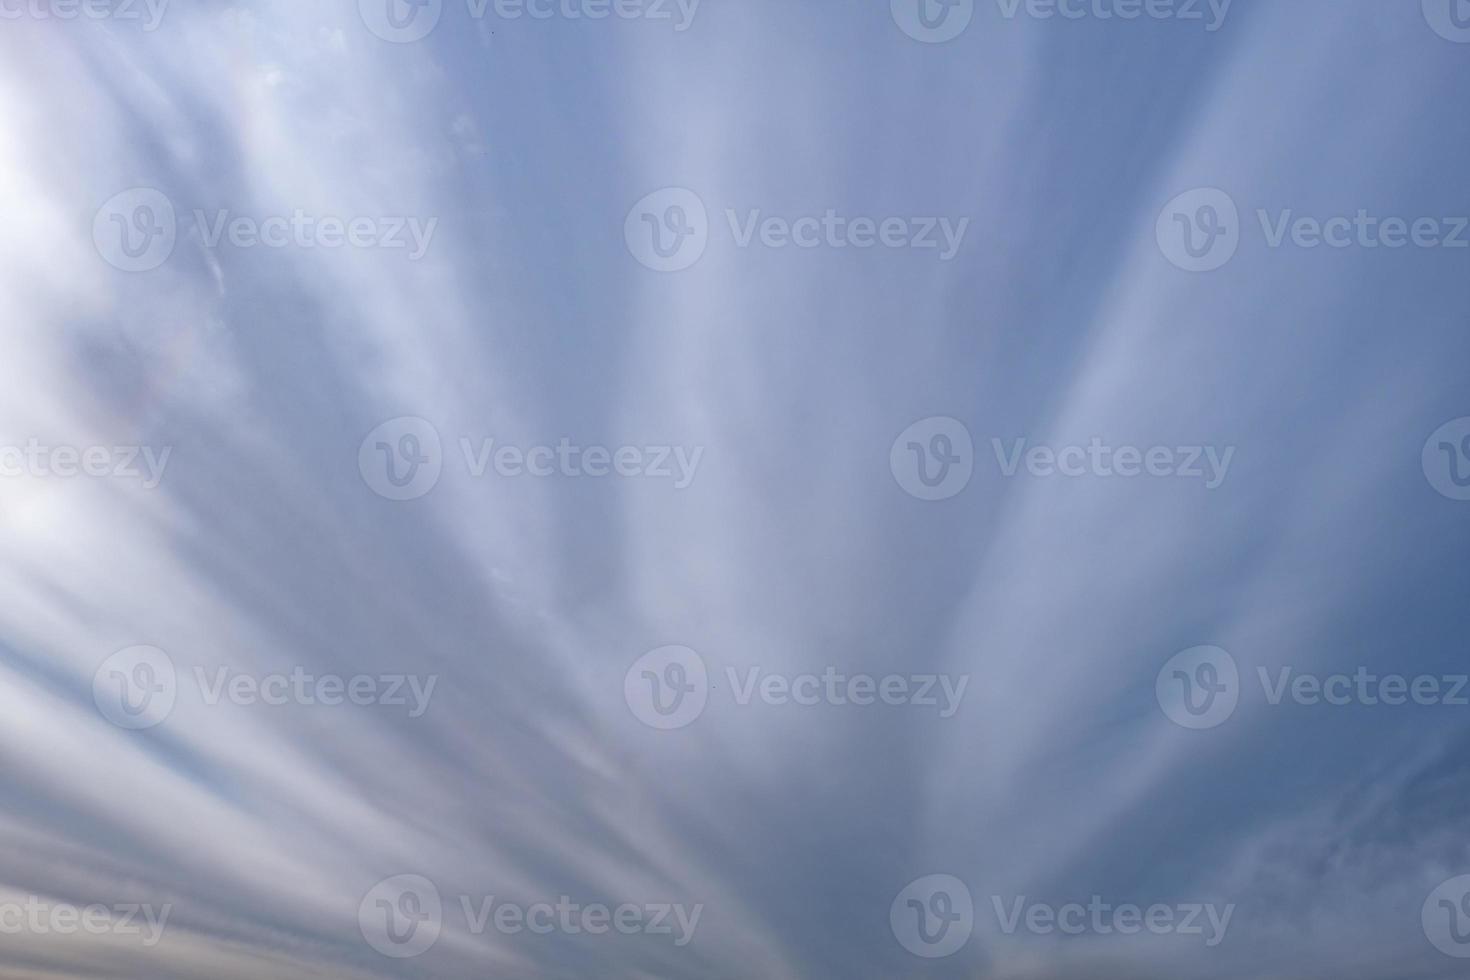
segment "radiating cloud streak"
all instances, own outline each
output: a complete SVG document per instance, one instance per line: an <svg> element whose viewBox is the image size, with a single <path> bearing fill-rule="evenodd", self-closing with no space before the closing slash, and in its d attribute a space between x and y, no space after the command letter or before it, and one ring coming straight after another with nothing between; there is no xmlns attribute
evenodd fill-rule
<svg viewBox="0 0 1470 980"><path fill-rule="evenodd" d="M446 0L429 36L403 45L375 37L354 3L302 4L169 6L155 32L121 21L0 21L0 302L9 380L0 390L0 445L170 448L157 488L122 478L0 476L0 703L0 913L6 977L225 977L1454 976L1419 916L1435 887L1470 870L1463 833L1465 708L1270 704L1255 681L1260 670L1450 674L1463 669L1465 511L1425 481L1420 448L1465 402L1465 251L1272 246L1258 215L1470 215L1461 169L1470 47L1441 37L1413 3L1386 10L1236 1L1217 32L1184 20L1042 19L979 3L966 30L940 45L906 35L884 4L701 3L683 31L651 17L509 19ZM1178 479L1005 475L994 445L1084 446L1096 437L1115 445L1233 447L1219 487ZM1005 932L995 904L1088 902L1231 905L1234 917L1217 947L1184 935ZM462 447L697 447L703 455L688 486L651 477L476 474ZM967 219L954 259L917 247L742 244L729 215L797 220L830 212L852 219ZM787 703L729 689L753 667L761 674L967 677L953 718L914 704ZM1173 725L1154 698L1157 671L1178 651L1208 643L1229 650L1241 669L1240 707L1218 728ZM889 467L894 439L917 419L958 418L973 439L973 476L958 494L931 503L906 494ZM1193 188L1222 188L1239 208L1238 251L1213 272L1183 272L1155 239L1162 209ZM623 240L635 202L668 187L687 188L708 212L708 244L686 270L645 269ZM709 677L708 705L687 726L656 730L624 700L630 665L667 644L695 650ZM130 188L155 188L177 213L177 241L156 269L123 273L92 240L103 203ZM975 900L971 934L950 957L913 956L889 921L895 895L934 873L961 881ZM700 910L685 944L673 932L496 927L493 908L560 901ZM412 249L323 245L323 226L279 248L210 235L240 217L259 228L297 214L435 228ZM411 499L387 500L359 470L363 459L408 465L425 443L364 438L404 416L424 420L438 439L438 479ZM69 910L142 904L169 911L157 940L113 926L64 930ZM442 908L430 948L399 958L423 905L374 888L402 874L428 880ZM98 705L155 684L175 697L166 718L121 729ZM98 671L119 650L165 650L173 671ZM419 684L419 715L382 693L407 675ZM274 704L259 694L300 674L316 686ZM45 924L8 931L6 911L40 905Z"/></svg>

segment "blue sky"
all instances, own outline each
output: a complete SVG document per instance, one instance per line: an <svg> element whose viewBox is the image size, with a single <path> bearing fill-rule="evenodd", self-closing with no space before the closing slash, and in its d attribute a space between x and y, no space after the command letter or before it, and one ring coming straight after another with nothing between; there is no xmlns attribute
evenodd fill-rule
<svg viewBox="0 0 1470 980"><path fill-rule="evenodd" d="M0 974L15 978L518 977L1452 978L1469 952L1469 710L1451 694L1467 667L1470 434L1470 183L1470 5L1460 0L1198 4L1036 3L836 0L532 5L339 0L109 6L95 16L0 2L0 310L9 380L0 390ZM515 928L515 915L560 901L629 911L630 929ZM1168 910L1168 928L1118 929L1126 905ZM168 912L156 936L121 924L127 905ZM1390 704L1392 675L1433 695ZM94 929L66 927L68 911L101 905Z"/></svg>

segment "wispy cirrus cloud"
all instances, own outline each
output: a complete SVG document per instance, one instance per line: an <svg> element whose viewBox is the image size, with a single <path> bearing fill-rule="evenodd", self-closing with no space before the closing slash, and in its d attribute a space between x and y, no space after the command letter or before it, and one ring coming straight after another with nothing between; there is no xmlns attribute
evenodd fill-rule
<svg viewBox="0 0 1470 980"><path fill-rule="evenodd" d="M828 976L1451 976L1431 892L1470 868L1461 842L1463 716L1454 706L1271 703L1256 686L1260 669L1454 674L1464 636L1461 504L1425 480L1420 449L1463 405L1463 254L1454 248L1272 245L1272 223L1371 212L1378 221L1470 214L1456 166L1467 136L1453 106L1470 52L1438 12L1235 2L1215 31L1187 18L1051 17L977 4L952 38L887 6L669 5L670 16L520 16L448 2L421 10L365 3L169 6L155 25L21 16L0 29L0 282L9 382L0 391L0 444L46 446L46 468L0 478L0 754L0 919L13 976ZM1219 483L1005 465L997 446L1083 447L1232 447ZM997 908L1083 904L1233 908L1217 946L1190 934L1007 927ZM1175 726L1155 698L1157 673L1176 652L1208 643L1234 656L1240 704L1215 728ZM1234 205L1233 253L1209 272L1181 269L1165 205L1203 187ZM960 448L969 479L934 501L905 493L899 433L936 416L969 440L916 444L918 466ZM157 481L56 473L57 447L166 450ZM971 913L945 957L903 921L952 908L905 885L939 873L969 892ZM645 226L677 251L702 219L698 259L656 272L627 239ZM659 730L632 703L649 683L650 711L701 675L703 706ZM655 476L659 447L699 460L682 481ZM951 683L952 714L923 707L924 678ZM951 230L952 255L916 244L926 218ZM540 475L529 448L580 452ZM1211 243L1203 211L1177 225Z"/></svg>

